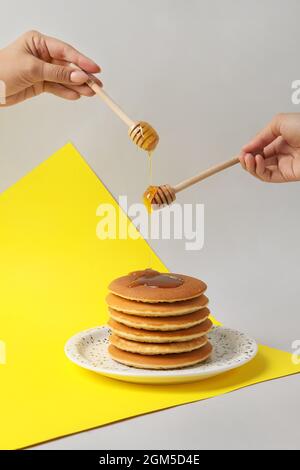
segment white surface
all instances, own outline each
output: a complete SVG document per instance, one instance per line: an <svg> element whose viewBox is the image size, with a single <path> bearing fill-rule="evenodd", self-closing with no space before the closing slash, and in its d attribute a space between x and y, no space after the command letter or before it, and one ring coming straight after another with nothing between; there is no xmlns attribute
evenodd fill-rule
<svg viewBox="0 0 300 470"><path fill-rule="evenodd" d="M34 0L1 2L1 19L0 48L24 31L34 28L69 41L101 63L106 90L135 118L148 120L160 132L161 142L155 156L154 181L160 183L175 183L213 164L233 156L241 146L278 111L300 111L299 107L291 104L291 82L300 78L299 54L300 34L299 24L300 6L299 0L151 0L88 0L43 1ZM180 202L204 202L206 209L206 242L202 252L185 252L183 241L154 242L153 247L171 270L202 277L208 284L213 313L226 325L247 332L258 340L271 346L291 350L291 342L300 338L299 296L300 256L299 184L269 186L253 179L237 167L179 195ZM145 158L128 140L124 126L97 98L73 103L60 101L53 96L44 96L0 112L0 190L5 189L67 141L71 139L114 195L128 194L130 201L138 201L147 183ZM170 447L245 445L252 447L277 446L299 446L299 404L299 376L237 392L232 395L119 424L60 441L65 446L90 446L150 445L147 429L156 426L151 445L164 448L167 423L180 422L180 428L169 430ZM200 439L196 422L209 431ZM230 424L246 422L245 433L240 432L241 427ZM115 440L125 432L128 439Z"/></svg>
<svg viewBox="0 0 300 470"><path fill-rule="evenodd" d="M267 382L208 400L153 413L69 437L38 446L36 449L142 449L209 449L213 450L218 449L299 449L299 402L300 384L299 375L276 381Z"/></svg>

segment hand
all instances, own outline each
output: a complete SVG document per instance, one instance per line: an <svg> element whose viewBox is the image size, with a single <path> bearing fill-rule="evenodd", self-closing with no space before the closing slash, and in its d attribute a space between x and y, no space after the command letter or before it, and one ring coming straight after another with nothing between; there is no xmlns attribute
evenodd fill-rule
<svg viewBox="0 0 300 470"><path fill-rule="evenodd" d="M277 183L300 181L300 114L296 113L280 114L276 115L267 127L260 132L250 143L243 147L240 157L240 162L244 169L261 180L266 182Z"/></svg>
<svg viewBox="0 0 300 470"><path fill-rule="evenodd" d="M100 67L94 62L79 52L71 46L57 39L46 36L36 31L31 31L24 34L13 43L0 51L0 79L5 85L5 106L9 106L20 102L26 99L31 98L43 92L47 92L66 99L73 100L79 99L82 95L87 96L93 96L94 92L85 84L91 74L100 72ZM83 71L74 70L68 64L73 63L80 67ZM101 81L95 78L93 79L102 86Z"/></svg>

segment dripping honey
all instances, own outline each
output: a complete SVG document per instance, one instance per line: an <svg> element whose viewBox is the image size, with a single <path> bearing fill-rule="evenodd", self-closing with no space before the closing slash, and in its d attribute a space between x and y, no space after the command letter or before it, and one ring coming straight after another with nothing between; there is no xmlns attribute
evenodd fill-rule
<svg viewBox="0 0 300 470"><path fill-rule="evenodd" d="M152 208L152 204L155 197L157 193L158 187L150 185L145 192L143 196L143 201L148 213L151 214L153 209Z"/></svg>

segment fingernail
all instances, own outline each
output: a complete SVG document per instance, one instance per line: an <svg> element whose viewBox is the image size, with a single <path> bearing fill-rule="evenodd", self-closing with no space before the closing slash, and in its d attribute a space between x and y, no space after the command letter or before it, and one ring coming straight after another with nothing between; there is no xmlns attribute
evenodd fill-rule
<svg viewBox="0 0 300 470"><path fill-rule="evenodd" d="M85 72L81 71L73 71L70 76L71 82L74 83L83 83L88 80L89 77L88 76Z"/></svg>
<svg viewBox="0 0 300 470"><path fill-rule="evenodd" d="M100 66L96 63L94 62L95 67L97 67L99 72L99 74L102 70Z"/></svg>

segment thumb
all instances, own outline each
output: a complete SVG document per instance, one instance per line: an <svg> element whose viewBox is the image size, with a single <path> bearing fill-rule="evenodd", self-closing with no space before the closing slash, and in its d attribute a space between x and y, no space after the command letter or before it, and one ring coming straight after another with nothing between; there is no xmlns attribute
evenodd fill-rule
<svg viewBox="0 0 300 470"><path fill-rule="evenodd" d="M70 67L43 62L43 66L42 71L43 77L41 78L45 81L52 82L69 85L72 84L78 84L76 85L84 84L89 78L88 74L83 71L79 70L75 70Z"/></svg>
<svg viewBox="0 0 300 470"><path fill-rule="evenodd" d="M272 120L265 128L261 131L245 146L242 149L244 153L261 153L266 146L270 145L274 141L281 135L281 126L284 119L285 114L277 114Z"/></svg>

